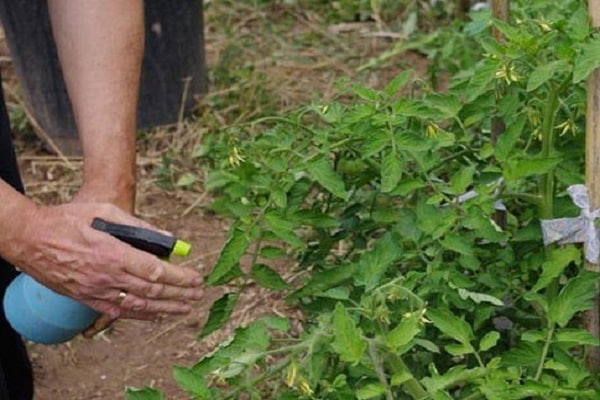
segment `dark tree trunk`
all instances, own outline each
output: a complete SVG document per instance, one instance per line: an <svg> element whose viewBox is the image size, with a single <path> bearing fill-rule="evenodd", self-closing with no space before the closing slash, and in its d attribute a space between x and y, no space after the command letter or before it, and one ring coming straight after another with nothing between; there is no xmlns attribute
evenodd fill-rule
<svg viewBox="0 0 600 400"><path fill-rule="evenodd" d="M186 116L193 108L196 99L206 91L206 79L204 53L202 2L197 0L147 0L145 4L146 22L146 35L138 116L138 124L141 129L176 122L182 109ZM29 112L45 135L49 137L65 155L79 154L80 148L75 126L51 31L46 0L11 0L0 2L0 15L17 76L21 84L25 101Z"/></svg>

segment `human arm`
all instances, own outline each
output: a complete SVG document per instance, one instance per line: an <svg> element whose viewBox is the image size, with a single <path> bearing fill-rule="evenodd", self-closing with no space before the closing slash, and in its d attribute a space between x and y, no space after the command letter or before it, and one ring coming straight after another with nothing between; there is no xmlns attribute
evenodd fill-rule
<svg viewBox="0 0 600 400"><path fill-rule="evenodd" d="M72 203L56 206L40 206L25 197L0 180L0 196L2 203L0 210L0 255L23 271L49 288L73 298L113 318L121 317L152 318L161 313L184 313L190 310L187 301L201 299L202 293L197 289L201 279L196 271L172 265L144 252L136 250L104 233L91 228L92 218L98 217L119 223L153 228L113 205L106 203ZM125 291L130 295L120 304L114 303L120 291Z"/></svg>
<svg viewBox="0 0 600 400"><path fill-rule="evenodd" d="M132 211L135 182L135 116L141 52L141 2L134 0L101 0L89 1L51 0L50 8L61 61L84 149L84 183L74 202L58 206L39 206L0 181L0 255L43 284L86 304L110 317L153 318L162 313L180 313L189 311L188 301L201 298L199 273L193 269L177 267L126 245L108 235L90 228L91 219L98 217L118 223L150 227L122 210ZM122 290L129 294L119 305L115 301Z"/></svg>
<svg viewBox="0 0 600 400"><path fill-rule="evenodd" d="M53 31L62 68L84 153L84 184L76 197L77 201L95 201L110 202L128 211L133 212L135 189L135 136L137 103L144 35L143 28L143 2L139 0L97 0L91 1L49 0L49 8Z"/></svg>

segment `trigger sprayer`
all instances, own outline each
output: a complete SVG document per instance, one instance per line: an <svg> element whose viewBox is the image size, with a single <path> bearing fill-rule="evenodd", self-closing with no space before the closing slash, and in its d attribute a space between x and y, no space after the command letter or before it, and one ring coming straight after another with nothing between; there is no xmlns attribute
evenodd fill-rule
<svg viewBox="0 0 600 400"><path fill-rule="evenodd" d="M68 341L87 328L99 317L99 313L89 307L70 298L57 293L39 283L28 275L20 273L7 288L3 302L6 317L11 326L26 339L35 342L45 344L56 344ZM99 218L94 218L92 228L105 232L126 243L140 250L148 252L162 258L167 258L172 255L187 256L191 248L190 244L153 230L108 222Z"/></svg>

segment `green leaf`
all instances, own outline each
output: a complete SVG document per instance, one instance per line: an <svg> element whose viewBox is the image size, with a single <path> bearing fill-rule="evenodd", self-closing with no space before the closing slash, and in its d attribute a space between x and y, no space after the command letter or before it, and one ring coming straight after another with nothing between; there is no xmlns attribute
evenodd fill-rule
<svg viewBox="0 0 600 400"><path fill-rule="evenodd" d="M500 333L496 331L490 331L480 340L479 349L481 351L486 351L496 346L497 343L500 338Z"/></svg>
<svg viewBox="0 0 600 400"><path fill-rule="evenodd" d="M434 353L440 353L440 350L438 346L434 343L428 340L416 338L414 339L415 345L416 345L421 347L429 352Z"/></svg>
<svg viewBox="0 0 600 400"><path fill-rule="evenodd" d="M333 315L334 340L331 345L334 350L340 355L341 360L354 364L357 364L361 359L367 347L367 343L363 337L361 329L357 327L346 309L341 303L337 303Z"/></svg>
<svg viewBox="0 0 600 400"><path fill-rule="evenodd" d="M399 98L392 106L393 114L397 116L412 117L417 117L426 119L432 117L430 108L424 106L422 102L407 98Z"/></svg>
<svg viewBox="0 0 600 400"><path fill-rule="evenodd" d="M553 248L547 251L547 258L542 265L542 274L534 286L531 290L533 292L537 292L547 287L555 278L559 277L567 266L572 263L579 263L581 259L581 251L574 246L566 246L561 248Z"/></svg>
<svg viewBox="0 0 600 400"><path fill-rule="evenodd" d="M387 335L385 339L386 343L392 350L395 354L399 348L411 342L414 337L421 331L420 323L423 313L420 311L411 312L409 316L402 318L401 322L391 331Z"/></svg>
<svg viewBox="0 0 600 400"><path fill-rule="evenodd" d="M489 60L484 60L486 61L479 64L475 67L475 73L469 82L466 92L467 96L465 100L466 103L471 103L480 96L493 88L492 83L496 80L495 75L498 62L492 62Z"/></svg>
<svg viewBox="0 0 600 400"><path fill-rule="evenodd" d="M516 347L514 347L502 355L502 365L508 366L525 367L537 367L541 356L542 355L543 343L522 342Z"/></svg>
<svg viewBox="0 0 600 400"><path fill-rule="evenodd" d="M551 300L549 308L549 313L548 317L551 321L556 322L559 326L564 327L578 312L587 310L593 307L593 301L596 295L596 287L600 274L584 271L578 276L570 280L562 290L557 297Z"/></svg>
<svg viewBox="0 0 600 400"><path fill-rule="evenodd" d="M392 386L399 386L403 384L409 380L413 378L413 376L410 372L405 369L403 369L399 372L397 372L393 374L391 378L390 383Z"/></svg>
<svg viewBox="0 0 600 400"><path fill-rule="evenodd" d="M428 105L433 109L440 113L439 117L446 119L455 118L458 114L461 109L462 105L459 99L456 95L452 94L442 94L434 93L427 96L425 100Z"/></svg>
<svg viewBox="0 0 600 400"><path fill-rule="evenodd" d="M221 328L229 319L233 311L238 299L238 293L232 292L224 295L213 303L209 312L209 316L200 333L197 339L201 339Z"/></svg>
<svg viewBox="0 0 600 400"><path fill-rule="evenodd" d="M272 187L271 190L270 194L270 198L272 199L274 204L278 207L284 209L287 207L287 193L280 187Z"/></svg>
<svg viewBox="0 0 600 400"><path fill-rule="evenodd" d="M379 99L379 93L374 90L373 89L358 85L352 85L352 89L354 93L365 100L372 102L377 102Z"/></svg>
<svg viewBox="0 0 600 400"><path fill-rule="evenodd" d="M274 270L268 266L264 264L254 264L250 274L255 279L257 283L263 287L275 290L284 290L290 288L290 285L282 279L280 275Z"/></svg>
<svg viewBox="0 0 600 400"><path fill-rule="evenodd" d="M466 344L460 343L461 344L454 343L453 344L449 344L444 347L445 350L451 355L455 357L474 353L474 349L470 344Z"/></svg>
<svg viewBox="0 0 600 400"><path fill-rule="evenodd" d="M183 173L179 178L176 183L176 186L183 187L191 186L192 185L197 182L197 178L194 174L190 173Z"/></svg>
<svg viewBox="0 0 600 400"><path fill-rule="evenodd" d="M576 83L580 82L588 78L588 77L596 68L600 67L600 35L596 34L590 40L590 41L581 45L579 53L575 59L574 63L573 78L573 82Z"/></svg>
<svg viewBox="0 0 600 400"><path fill-rule="evenodd" d="M395 152L391 150L385 153L382 160L381 171L381 191L384 193L388 193L392 191L398 184L401 178L402 174L402 165Z"/></svg>
<svg viewBox="0 0 600 400"><path fill-rule="evenodd" d="M497 142L494 148L494 155L498 161L503 162L509 158L514 148L521 137L527 120L527 115L522 115L517 118L515 122L510 124L507 128L505 132L498 137Z"/></svg>
<svg viewBox="0 0 600 400"><path fill-rule="evenodd" d="M504 302L496 297L483 293L473 292L463 288L457 288L459 296L464 300L469 299L473 301L478 304L484 302L492 304L498 306L505 306Z"/></svg>
<svg viewBox="0 0 600 400"><path fill-rule="evenodd" d="M406 85L413 71L411 70L405 70L400 73L393 78L391 82L387 85L384 91L388 96L393 96L398 90Z"/></svg>
<svg viewBox="0 0 600 400"><path fill-rule="evenodd" d="M127 387L126 392L127 400L163 400L163 396L162 393L155 389L147 387L142 389L139 389L131 387Z"/></svg>
<svg viewBox="0 0 600 400"><path fill-rule="evenodd" d="M469 324L465 320L454 315L449 310L439 309L427 309L427 316L440 331L451 338L452 338L465 345L470 345L470 341L473 337L473 332Z"/></svg>
<svg viewBox="0 0 600 400"><path fill-rule="evenodd" d="M325 291L330 288L337 286L353 277L356 272L356 264L343 264L331 269L327 270L313 272L310 280L302 287L286 298L289 300L296 300L306 296L311 296Z"/></svg>
<svg viewBox="0 0 600 400"><path fill-rule="evenodd" d="M541 65L534 69L529 76L527 84L527 91L532 91L538 88L545 83L551 79L558 72L562 72L567 71L569 67L568 63L564 60L558 60L545 64Z"/></svg>
<svg viewBox="0 0 600 400"><path fill-rule="evenodd" d="M420 179L408 179L404 180L398 184L392 194L402 196L406 196L411 193L426 186L425 182Z"/></svg>
<svg viewBox="0 0 600 400"><path fill-rule="evenodd" d="M240 179L238 176L232 173L225 171L217 170L219 171L213 171L209 173L206 181L204 184L204 189L210 192L228 185L229 184L240 181Z"/></svg>
<svg viewBox="0 0 600 400"><path fill-rule="evenodd" d="M431 235L435 239L443 235L454 226L456 217L450 208L445 208L429 205L422 201L417 204L417 220L418 228L424 232ZM458 240L455 233L452 238L443 240L448 249L459 252L465 251L470 253L470 250L467 250L467 246L464 246L464 240Z"/></svg>
<svg viewBox="0 0 600 400"><path fill-rule="evenodd" d="M539 342L543 342L546 340L547 336L547 332L545 331L534 330L530 330L522 333L521 338L522 341L534 343Z"/></svg>
<svg viewBox="0 0 600 400"><path fill-rule="evenodd" d="M326 157L320 157L308 163L307 168L310 177L316 181L322 186L337 197L345 200L349 197L346 191L344 183L341 177L334 171L330 162Z"/></svg>
<svg viewBox="0 0 600 400"><path fill-rule="evenodd" d="M473 254L473 244L463 236L455 233L448 233L442 240L441 244L444 248L455 252L461 254L469 256Z"/></svg>
<svg viewBox="0 0 600 400"><path fill-rule="evenodd" d="M466 192L467 188L473 183L473 176L477 167L471 165L459 169L459 170L451 179L449 184L450 194L457 195L461 195Z"/></svg>
<svg viewBox="0 0 600 400"><path fill-rule="evenodd" d="M295 230L298 226L293 222L289 220L284 218L274 212L270 212L265 215L264 220L267 228L275 234L278 238L282 239L293 247L298 248L304 246L304 242L296 235Z"/></svg>
<svg viewBox="0 0 600 400"><path fill-rule="evenodd" d="M382 383L378 382L379 383L371 383L357 389L356 394L356 398L360 400L364 400L376 398L386 393L386 387Z"/></svg>
<svg viewBox="0 0 600 400"><path fill-rule="evenodd" d="M483 377L487 372L485 368L480 367L469 369L467 369L463 366L456 366L451 368L443 375L434 375L422 379L422 381L429 393L434 393L446 389L448 389L463 382L471 382L477 378Z"/></svg>
<svg viewBox="0 0 600 400"><path fill-rule="evenodd" d="M271 260L282 258L286 256L286 251L278 247L270 246L265 246L260 249L260 256L265 258Z"/></svg>
<svg viewBox="0 0 600 400"><path fill-rule="evenodd" d="M515 159L510 159L507 163L506 168L504 171L504 175L507 181L515 181L530 176L546 174L552 170L564 160L558 157L550 157L551 158Z"/></svg>
<svg viewBox="0 0 600 400"><path fill-rule="evenodd" d="M371 250L363 253L359 261L358 272L356 276L356 282L361 285L366 285L366 290L370 290L379 285L381 279L387 270L400 255L400 248L397 241L392 233L388 232L378 239Z"/></svg>
<svg viewBox="0 0 600 400"><path fill-rule="evenodd" d="M317 293L316 292L315 296L324 298L328 298L338 300L348 300L350 297L350 289L346 286L337 286L339 287L334 287L327 290L323 292Z"/></svg>
<svg viewBox="0 0 600 400"><path fill-rule="evenodd" d="M289 329L289 322L288 318L275 316L268 316L270 317L265 317L263 320L266 326L270 329L277 331L283 332L287 332Z"/></svg>
<svg viewBox="0 0 600 400"><path fill-rule="evenodd" d="M209 285L215 285L217 282L222 283L222 278L230 273L234 268L238 266L240 258L246 253L249 243L245 232L233 225L229 233L229 237L223 248L213 269L204 281Z"/></svg>
<svg viewBox="0 0 600 400"><path fill-rule="evenodd" d="M191 369L179 366L173 366L173 376L179 386L191 395L203 399L207 399L209 395L209 392L207 384L203 376L195 372Z"/></svg>
<svg viewBox="0 0 600 400"><path fill-rule="evenodd" d="M572 343L575 345L579 345L600 346L600 339L596 338L593 334L585 330L581 329L561 329L556 333L555 338L555 342L563 343L562 342Z"/></svg>

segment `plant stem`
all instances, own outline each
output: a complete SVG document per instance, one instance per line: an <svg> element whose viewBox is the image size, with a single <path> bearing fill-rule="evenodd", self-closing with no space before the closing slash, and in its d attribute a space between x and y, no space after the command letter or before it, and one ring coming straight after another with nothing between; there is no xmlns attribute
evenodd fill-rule
<svg viewBox="0 0 600 400"><path fill-rule="evenodd" d="M373 340L369 340L368 345L369 355L374 365L374 369L380 382L384 385L385 389L385 394L386 400L395 400L392 392L383 367L383 362L380 358L377 352L377 348L376 344Z"/></svg>
<svg viewBox="0 0 600 400"><path fill-rule="evenodd" d="M540 380L543 370L545 360L548 354L555 328L555 324L551 322L548 332L538 366L536 374L534 378L535 382Z"/></svg>
<svg viewBox="0 0 600 400"><path fill-rule="evenodd" d="M286 368L289 365L290 359L286 357L283 361L276 365L270 370L247 382L239 385L236 389L229 393L223 398L224 400L231 399L239 399L239 395L246 389L254 388L258 384L270 377Z"/></svg>
<svg viewBox="0 0 600 400"><path fill-rule="evenodd" d="M542 158L546 158L550 157L554 147L554 123L556 111L558 104L558 89L551 90L543 114L543 120L541 128L542 140L542 147L541 154ZM554 169L543 175L540 187L540 191L541 201L539 209L539 215L540 219L549 219L553 218L554 182Z"/></svg>
<svg viewBox="0 0 600 400"><path fill-rule="evenodd" d="M395 372L405 372L409 374L411 378L405 382L402 386L405 392L411 396L415 400L421 400L426 399L430 396L425 389L415 377L411 373L406 365L403 361L400 356L390 354L386 360L390 365L391 369Z"/></svg>
<svg viewBox="0 0 600 400"><path fill-rule="evenodd" d="M549 158L554 148L554 123L556 112L558 105L558 95L561 88L556 88L550 91L546 106L543 113L543 119L541 128L542 140L542 147L541 154L543 158ZM540 194L541 200L539 208L539 219L552 219L554 214L553 212L554 204L554 168L543 176L540 186ZM548 286L546 293L547 298L555 298L558 292L558 278L554 278ZM541 375L541 365L539 371Z"/></svg>

